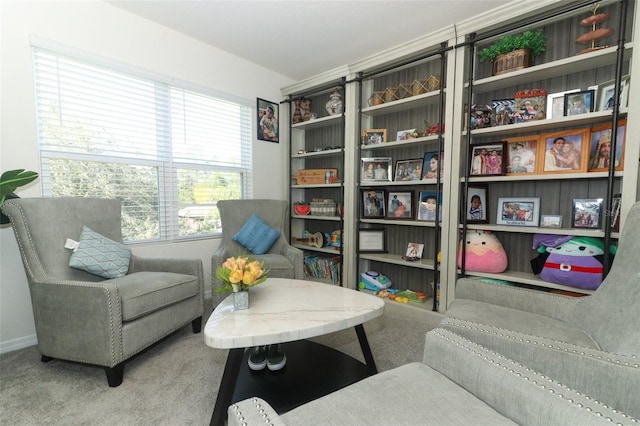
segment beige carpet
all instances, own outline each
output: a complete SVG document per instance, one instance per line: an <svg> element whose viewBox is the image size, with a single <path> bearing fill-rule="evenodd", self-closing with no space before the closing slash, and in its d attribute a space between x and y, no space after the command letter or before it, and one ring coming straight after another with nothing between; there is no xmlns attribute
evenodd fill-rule
<svg viewBox="0 0 640 426"><path fill-rule="evenodd" d="M55 360L49 363L42 363L36 346L0 355L0 425L205 425L209 423L228 351L209 348L204 343L202 334L192 335L191 327L187 326L126 364L123 384L116 388L108 388L103 369ZM383 316L364 325L379 371L387 370L412 361L421 360L425 333L436 326L442 318L439 314L389 302ZM355 331L350 329L313 339L363 360Z"/></svg>

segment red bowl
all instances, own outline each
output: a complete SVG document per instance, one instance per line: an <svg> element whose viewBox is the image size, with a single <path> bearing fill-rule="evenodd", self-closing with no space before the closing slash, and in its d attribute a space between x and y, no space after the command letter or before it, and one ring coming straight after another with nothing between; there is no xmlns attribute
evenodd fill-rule
<svg viewBox="0 0 640 426"><path fill-rule="evenodd" d="M301 215L307 215L309 214L311 210L311 206L309 205L294 205L294 210L296 214Z"/></svg>

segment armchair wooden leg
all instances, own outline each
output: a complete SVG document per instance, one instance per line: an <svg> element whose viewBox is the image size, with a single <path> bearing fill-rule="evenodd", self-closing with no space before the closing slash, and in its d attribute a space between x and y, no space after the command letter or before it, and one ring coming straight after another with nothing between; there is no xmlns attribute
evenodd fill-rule
<svg viewBox="0 0 640 426"><path fill-rule="evenodd" d="M123 381L124 367L125 363L123 362L113 367L105 367L105 371L107 376L109 387L116 387L120 385Z"/></svg>
<svg viewBox="0 0 640 426"><path fill-rule="evenodd" d="M202 328L202 317L198 317L192 321L192 330L194 334L200 333Z"/></svg>

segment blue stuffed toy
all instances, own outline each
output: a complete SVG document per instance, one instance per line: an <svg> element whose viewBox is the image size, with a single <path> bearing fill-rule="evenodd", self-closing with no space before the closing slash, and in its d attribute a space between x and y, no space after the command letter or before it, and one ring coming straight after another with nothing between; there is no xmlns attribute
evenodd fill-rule
<svg viewBox="0 0 640 426"><path fill-rule="evenodd" d="M598 238L540 234L535 234L533 241L533 247L540 254L531 261L533 272L545 281L588 290L596 290L602 282L604 268L603 264L604 246L603 240ZM616 247L611 246L610 252L615 255Z"/></svg>

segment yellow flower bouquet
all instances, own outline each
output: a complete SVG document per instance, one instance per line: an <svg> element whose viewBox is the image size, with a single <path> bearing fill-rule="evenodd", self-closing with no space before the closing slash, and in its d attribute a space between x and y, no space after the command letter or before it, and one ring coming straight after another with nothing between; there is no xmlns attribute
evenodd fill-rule
<svg viewBox="0 0 640 426"><path fill-rule="evenodd" d="M253 260L246 256L228 257L223 264L216 269L216 276L225 284L215 290L221 292L234 291L232 292L247 291L252 287L264 282L267 278L268 270L264 270L264 262Z"/></svg>

